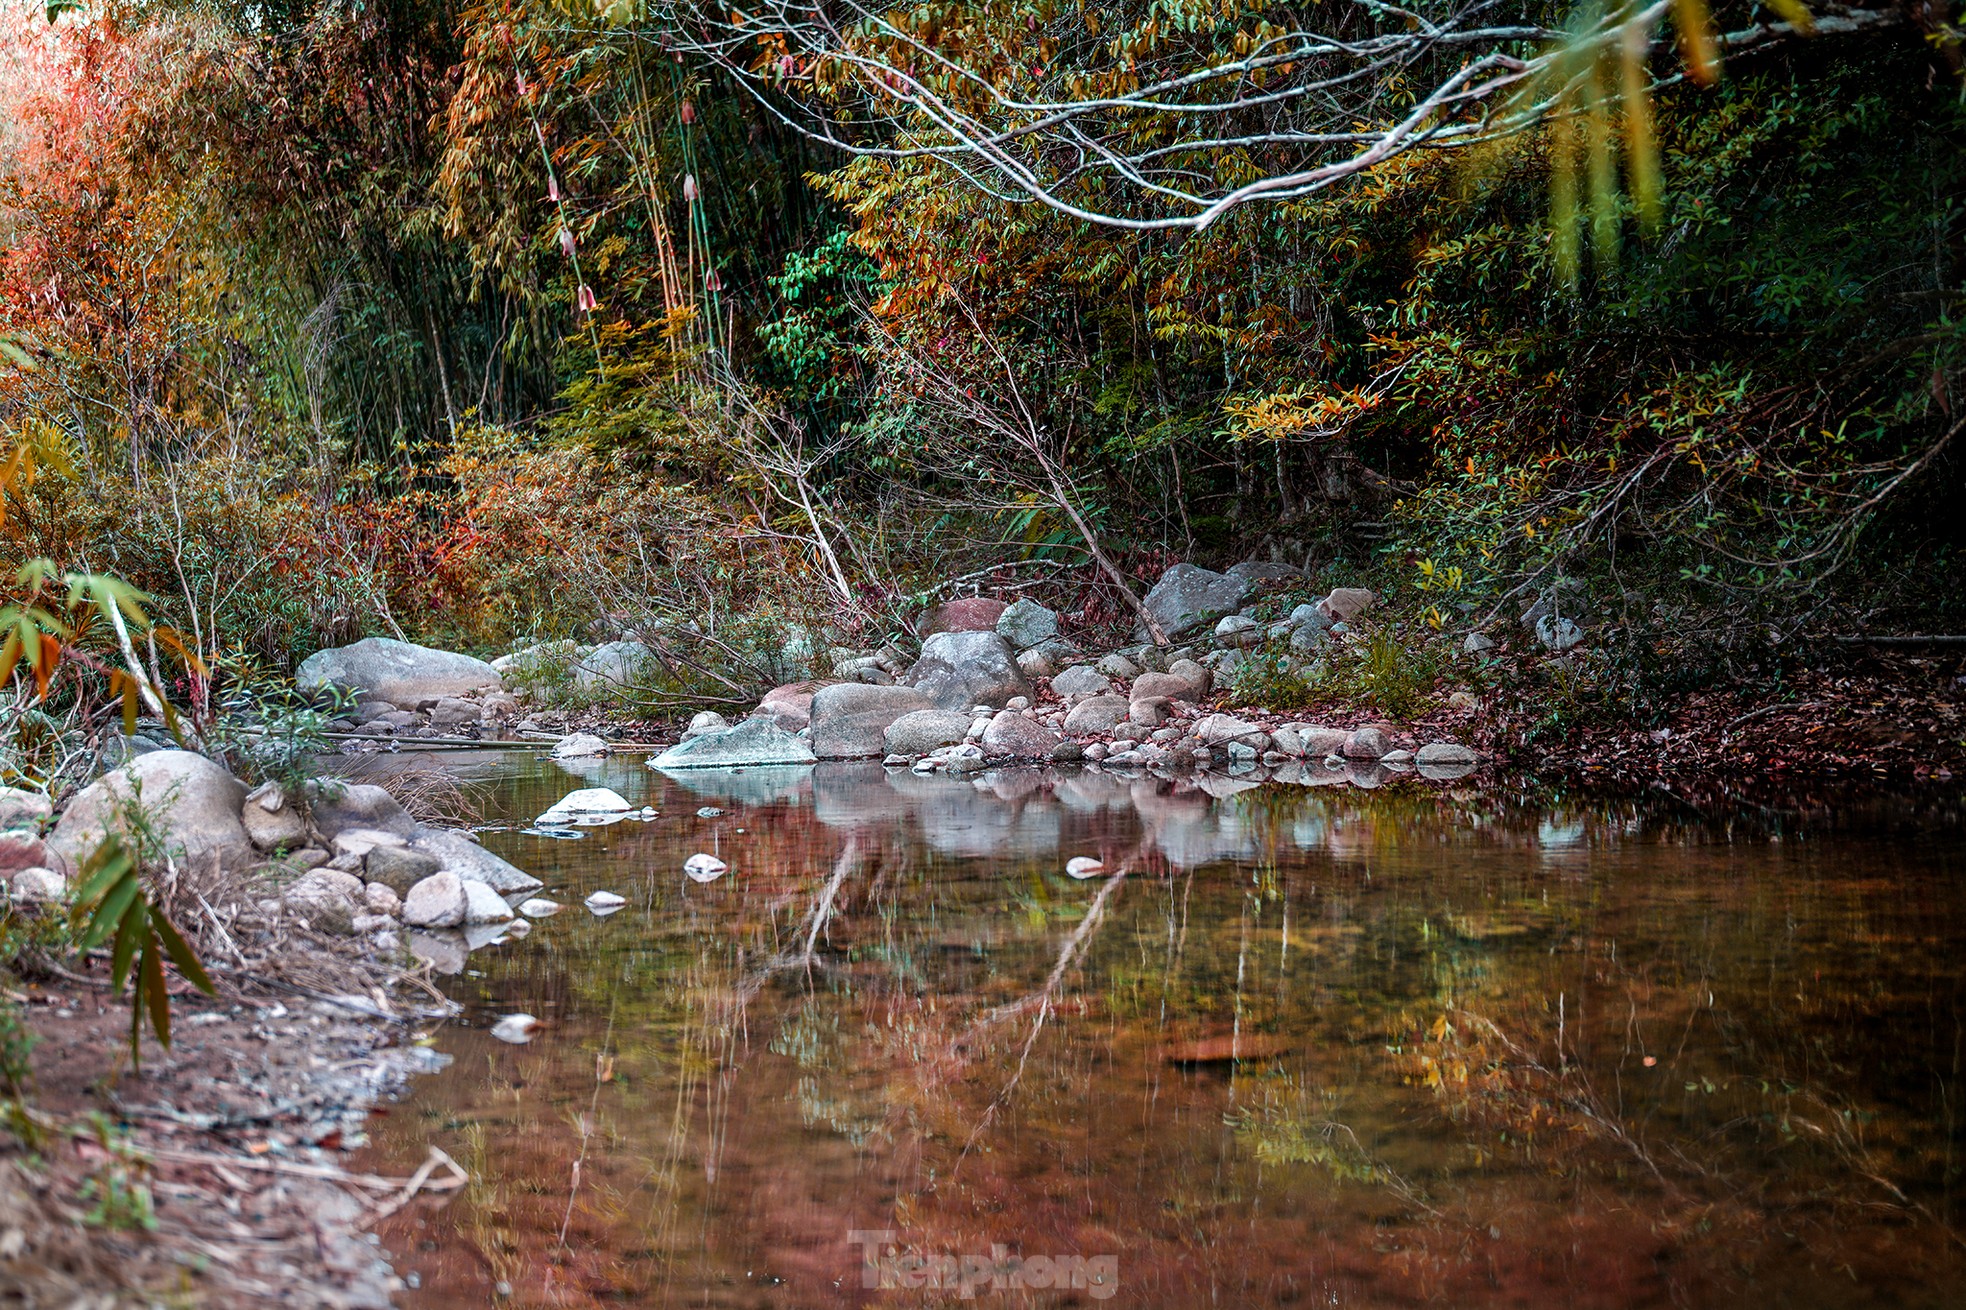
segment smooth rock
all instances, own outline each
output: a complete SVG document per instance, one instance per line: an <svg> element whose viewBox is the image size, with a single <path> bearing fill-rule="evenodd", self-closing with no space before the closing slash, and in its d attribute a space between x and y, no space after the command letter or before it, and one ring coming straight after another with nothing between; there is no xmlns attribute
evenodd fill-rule
<svg viewBox="0 0 1966 1310"><path fill-rule="evenodd" d="M725 716L715 711L705 710L694 715L682 735L685 740L709 733L729 730L731 726Z"/></svg>
<svg viewBox="0 0 1966 1310"><path fill-rule="evenodd" d="M447 871L435 874L416 883L403 898L402 918L405 923L414 927L449 928L458 927L466 921L469 904L464 882L458 875Z"/></svg>
<svg viewBox="0 0 1966 1310"><path fill-rule="evenodd" d="M363 906L372 914L394 917L400 914L402 905L401 894L385 883L371 881L365 884L363 895Z"/></svg>
<svg viewBox="0 0 1966 1310"><path fill-rule="evenodd" d="M587 896L583 903L589 910L597 914L611 913L626 905L626 899L617 894L606 891L596 891Z"/></svg>
<svg viewBox="0 0 1966 1310"><path fill-rule="evenodd" d="M987 631L994 632L998 621L1009 606L1001 600L984 597L966 597L945 602L935 610L926 629L927 633Z"/></svg>
<svg viewBox="0 0 1966 1310"><path fill-rule="evenodd" d="M0 831L0 878L5 878L25 869L48 866L51 858L45 843L29 831Z"/></svg>
<svg viewBox="0 0 1966 1310"><path fill-rule="evenodd" d="M250 799L242 806L241 815L242 826L256 849L263 852L298 848L306 843L309 832L307 821L293 807L283 806L270 812Z"/></svg>
<svg viewBox="0 0 1966 1310"><path fill-rule="evenodd" d="M902 716L889 725L884 734L885 749L891 753L909 757L919 757L944 746L960 744L967 738L971 722L970 716L964 712L932 709L914 711Z"/></svg>
<svg viewBox="0 0 1966 1310"><path fill-rule="evenodd" d="M728 869L728 863L714 856L704 853L697 853L688 858L684 864L684 872L690 880L699 883L711 882L722 876Z"/></svg>
<svg viewBox="0 0 1966 1310"><path fill-rule="evenodd" d="M297 688L312 689L330 685L355 690L364 700L377 699L411 707L425 700L459 696L472 691L501 689L501 675L484 661L466 655L429 648L387 638L367 638L343 647L317 652L301 662L294 675Z"/></svg>
<svg viewBox="0 0 1966 1310"><path fill-rule="evenodd" d="M525 1044L529 1042L540 1021L534 1016L524 1013L516 1013L504 1016L494 1023L489 1030L489 1035L496 1039L509 1044Z"/></svg>
<svg viewBox="0 0 1966 1310"><path fill-rule="evenodd" d="M1051 758L1054 763L1069 764L1080 762L1084 757L1084 748L1079 743L1062 740L1052 748Z"/></svg>
<svg viewBox="0 0 1966 1310"><path fill-rule="evenodd" d="M141 755L94 782L71 798L46 843L60 870L77 871L111 831L122 831L121 806L139 798L164 842L190 867L207 871L214 861L225 872L243 871L258 862L259 856L240 819L246 788L219 765L196 753L180 750L161 750Z"/></svg>
<svg viewBox="0 0 1966 1310"><path fill-rule="evenodd" d="M1569 650L1585 640L1585 632L1579 624L1567 616L1555 615L1545 615L1537 620L1534 631L1539 642L1549 650L1559 652Z"/></svg>
<svg viewBox="0 0 1966 1310"><path fill-rule="evenodd" d="M1143 606L1159 623L1170 640L1203 629L1223 615L1233 612L1244 603L1253 588L1251 581L1201 568L1190 563L1179 563L1168 569L1144 598Z"/></svg>
<svg viewBox="0 0 1966 1310"><path fill-rule="evenodd" d="M820 759L876 758L885 754L885 731L904 714L935 707L928 695L911 687L879 687L848 682L824 687L814 695L811 707L811 752ZM992 631L988 637L1000 642Z"/></svg>
<svg viewBox="0 0 1966 1310"><path fill-rule="evenodd" d="M454 728L480 723L484 717L483 707L477 702L455 697L441 697L428 713L432 726Z"/></svg>
<svg viewBox="0 0 1966 1310"><path fill-rule="evenodd" d="M466 899L466 906L464 923L468 925L503 923L513 918L514 914L508 902L485 883L465 878L462 884Z"/></svg>
<svg viewBox="0 0 1966 1310"><path fill-rule="evenodd" d="M515 894L533 891L543 885L539 879L521 870L458 833L432 828L420 828L411 842L413 848L432 854L442 861L444 870L455 874L468 881L482 882L501 894Z"/></svg>
<svg viewBox="0 0 1966 1310"><path fill-rule="evenodd" d="M997 620L994 630L1016 650L1023 651L1038 647L1059 636L1059 617L1056 612L1026 597L1017 601L1007 607Z"/></svg>
<svg viewBox="0 0 1966 1310"><path fill-rule="evenodd" d="M979 741L985 755L990 758L1049 759L1051 750L1060 740L1050 729L1015 711L1006 710L993 717Z"/></svg>
<svg viewBox="0 0 1966 1310"><path fill-rule="evenodd" d="M0 786L0 830L13 829L37 829L53 816L53 807L48 797L43 793L7 786Z"/></svg>
<svg viewBox="0 0 1966 1310"><path fill-rule="evenodd" d="M1301 724L1292 726L1301 743L1303 758L1320 761L1333 756L1341 756L1345 745L1351 736L1351 731L1344 729Z"/></svg>
<svg viewBox="0 0 1966 1310"><path fill-rule="evenodd" d="M1139 665L1125 656L1115 652L1102 657L1094 666L1095 671L1108 677L1130 682L1138 678L1143 671Z"/></svg>
<svg viewBox="0 0 1966 1310"><path fill-rule="evenodd" d="M591 815L620 815L638 809L610 788L577 788L563 797L539 816L534 822L541 826L563 825Z"/></svg>
<svg viewBox="0 0 1966 1310"><path fill-rule="evenodd" d="M1216 640L1227 646L1246 649L1261 644L1264 638L1264 628L1253 619L1237 614L1224 616L1215 626L1214 633Z"/></svg>
<svg viewBox="0 0 1966 1310"><path fill-rule="evenodd" d="M1171 699L1191 701L1199 699L1200 695L1196 688L1187 678L1171 673L1149 673L1143 673L1133 682L1129 698L1135 702L1156 699Z"/></svg>
<svg viewBox="0 0 1966 1310"><path fill-rule="evenodd" d="M1129 703L1128 716L1129 722L1137 726L1156 728L1166 722L1168 701L1162 697L1152 697L1142 698L1136 697Z"/></svg>
<svg viewBox="0 0 1966 1310"><path fill-rule="evenodd" d="M1068 860L1064 870L1070 877L1083 880L1103 874L1105 868L1104 862L1094 857L1080 856Z"/></svg>
<svg viewBox="0 0 1966 1310"><path fill-rule="evenodd" d="M1000 707L1015 695L1030 696L1032 688L1015 661L1014 652L1002 637L993 632L949 632L933 634L923 645L922 654L902 681L925 694L939 708L956 710L979 704Z"/></svg>
<svg viewBox="0 0 1966 1310"><path fill-rule="evenodd" d="M650 767L661 769L722 768L752 765L791 765L812 763L818 757L806 741L784 728L773 718L753 716L732 727L707 730L668 749L650 763Z"/></svg>
<svg viewBox="0 0 1966 1310"><path fill-rule="evenodd" d="M608 743L597 735L582 733L573 733L563 737L555 744L551 753L554 759L590 758L607 754L610 749Z"/></svg>
<svg viewBox="0 0 1966 1310"><path fill-rule="evenodd" d="M1463 765L1474 766L1480 761L1478 755L1473 749L1461 744L1436 742L1422 746L1414 756L1414 763L1421 765L1436 766Z"/></svg>
<svg viewBox="0 0 1966 1310"><path fill-rule="evenodd" d="M1016 659L1018 668L1026 678L1034 682L1039 679L1050 677L1057 671L1057 667L1049 653L1041 648L1019 651Z"/></svg>
<svg viewBox="0 0 1966 1310"><path fill-rule="evenodd" d="M418 883L442 870L442 862L436 855L406 846L375 846L363 859L363 872L370 883L385 886L401 897Z"/></svg>
<svg viewBox="0 0 1966 1310"><path fill-rule="evenodd" d="M320 782L311 785L310 809L315 829L327 840L348 829L368 829L391 833L407 839L417 831L416 821L386 789L376 785Z"/></svg>
<svg viewBox="0 0 1966 1310"><path fill-rule="evenodd" d="M1477 632L1469 634L1463 643L1463 649L1466 654L1478 655L1491 651L1496 648L1497 643L1482 633Z"/></svg>
<svg viewBox="0 0 1966 1310"><path fill-rule="evenodd" d="M1089 735L1109 733L1128 717L1129 701L1123 696L1109 694L1090 697L1076 705L1067 715L1064 726L1066 732L1078 735Z"/></svg>
<svg viewBox="0 0 1966 1310"><path fill-rule="evenodd" d="M1052 678L1052 689L1055 694L1064 699L1101 695L1113 691L1113 682L1099 670L1087 665L1076 665L1065 669Z"/></svg>
<svg viewBox="0 0 1966 1310"><path fill-rule="evenodd" d="M809 682L799 682L776 687L765 694L752 716L769 719L782 729L795 733L809 726L812 702L816 684Z"/></svg>
<svg viewBox="0 0 1966 1310"><path fill-rule="evenodd" d="M1225 570L1225 576L1249 583L1259 583L1294 579L1302 576L1301 570L1288 564L1270 561L1251 560L1236 564Z"/></svg>
<svg viewBox="0 0 1966 1310"><path fill-rule="evenodd" d="M16 904L30 905L57 903L66 898L67 883L60 873L44 866L19 870L8 881L9 895Z"/></svg>
<svg viewBox="0 0 1966 1310"><path fill-rule="evenodd" d="M551 917L556 914L563 908L561 904L545 898L530 898L520 903L518 911L529 918L540 919Z"/></svg>
<svg viewBox="0 0 1966 1310"><path fill-rule="evenodd" d="M636 641L618 640L599 645L580 658L571 668L575 686L588 696L597 696L634 687L642 681L648 667L653 661L653 652L645 645Z"/></svg>
<svg viewBox="0 0 1966 1310"><path fill-rule="evenodd" d="M1340 752L1347 760L1376 761L1382 758L1392 750L1393 746L1385 732L1377 727L1368 726L1353 730L1343 745Z"/></svg>
<svg viewBox="0 0 1966 1310"><path fill-rule="evenodd" d="M317 868L305 874L288 887L283 898L288 909L306 919L311 927L318 931L347 935L355 933L355 918L366 910L366 891L362 880L346 873Z"/></svg>
<svg viewBox="0 0 1966 1310"><path fill-rule="evenodd" d="M1239 743L1254 747L1260 741L1267 743L1267 735L1262 727L1224 713L1217 713L1206 716L1195 723L1194 735L1206 745L1212 746Z"/></svg>
<svg viewBox="0 0 1966 1310"><path fill-rule="evenodd" d="M1349 622L1375 604L1377 599L1376 594L1365 588L1334 588L1318 605L1321 612L1334 622Z"/></svg>

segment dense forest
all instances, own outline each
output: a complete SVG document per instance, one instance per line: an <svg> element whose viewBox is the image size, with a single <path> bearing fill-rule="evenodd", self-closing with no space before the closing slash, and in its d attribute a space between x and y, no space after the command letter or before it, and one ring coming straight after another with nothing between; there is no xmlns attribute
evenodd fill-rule
<svg viewBox="0 0 1966 1310"><path fill-rule="evenodd" d="M1584 673L1630 698L1744 672L1825 633L1943 630L1959 548L1963 126L1958 33L1946 6L1807 11L1797 4L1332 9L1176 0L1068 7L1041 0L877 10L515 0L68 5L12 16L0 43L0 447L5 453L4 555L49 566L8 582L23 605L62 570L124 579L202 657L277 670L319 646L388 633L481 651L635 624L694 623L742 643L794 622L879 641L981 573L1043 587L1087 624L1128 619L1124 598L1175 560L1279 559L1378 591L1443 640L1561 580L1609 624Z"/></svg>

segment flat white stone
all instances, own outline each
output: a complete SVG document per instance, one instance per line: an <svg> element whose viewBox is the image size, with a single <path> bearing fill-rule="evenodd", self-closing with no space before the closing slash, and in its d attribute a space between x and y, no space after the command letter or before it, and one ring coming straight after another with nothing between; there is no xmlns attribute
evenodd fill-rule
<svg viewBox="0 0 1966 1310"><path fill-rule="evenodd" d="M724 874L729 867L725 862L707 853L699 853L689 857L684 866L684 872L692 880L701 884L713 881Z"/></svg>

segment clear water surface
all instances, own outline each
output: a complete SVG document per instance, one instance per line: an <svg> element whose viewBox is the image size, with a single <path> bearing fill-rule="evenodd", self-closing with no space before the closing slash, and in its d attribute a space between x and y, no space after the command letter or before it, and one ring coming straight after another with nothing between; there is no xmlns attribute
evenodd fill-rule
<svg viewBox="0 0 1966 1310"><path fill-rule="evenodd" d="M433 1039L455 1062L378 1120L366 1167L407 1174L435 1143L472 1171L465 1193L409 1206L380 1230L415 1307L1082 1305L1151 1306L1937 1306L1960 1304L1963 1242L1957 1187L1966 1096L1966 841L1950 817L1820 804L1803 820L1749 808L1703 813L1669 797L1528 807L1460 784L1366 790L1013 770L957 781L854 765L666 777L623 757L572 770L524 755L463 763L486 788L487 846L542 877L565 910L443 980L467 1011ZM606 785L659 814L556 838L522 830L568 789ZM544 1020L528 1045L494 1041L488 1027L512 1011ZM727 860L729 873L700 885L682 872L698 851ZM580 904L595 889L628 898L606 918ZM1104 865L1086 879L1065 872L1081 855Z"/></svg>

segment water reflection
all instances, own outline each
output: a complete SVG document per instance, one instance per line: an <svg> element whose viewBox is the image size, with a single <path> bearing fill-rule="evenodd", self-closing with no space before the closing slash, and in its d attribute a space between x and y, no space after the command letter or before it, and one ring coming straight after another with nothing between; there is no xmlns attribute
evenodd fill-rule
<svg viewBox="0 0 1966 1310"><path fill-rule="evenodd" d="M409 1172L435 1143L473 1171L473 1188L447 1209L412 1205L383 1228L384 1243L421 1284L408 1306L484 1305L505 1284L515 1305L907 1306L981 1300L1020 1305L1467 1304L1946 1304L1960 1265L1953 1210L1960 1062L1966 1055L1966 907L1957 827L1825 829L1760 821L1752 837L1667 801L1521 807L1467 790L1284 785L1008 769L965 781L857 765L662 776L626 759L568 771L547 763L485 767L502 815L530 818L576 786L608 786L656 817L586 830L578 842L488 831L485 844L539 876L570 910L472 956L452 985L472 1023L436 1035L458 1060L382 1123L370 1166ZM488 1025L515 1011L544 1020L524 1047L494 1041ZM680 872L697 851L730 864L708 884ZM604 920L577 905L602 888L628 901ZM1063 867L1075 855L1103 860L1107 873L1078 881ZM1111 1281L1070 1283L1109 1256Z"/></svg>

